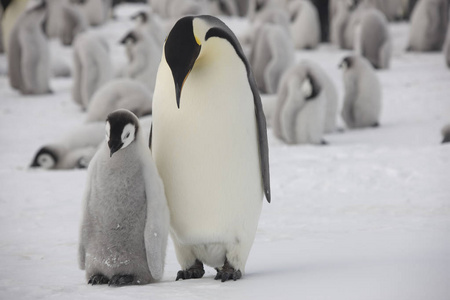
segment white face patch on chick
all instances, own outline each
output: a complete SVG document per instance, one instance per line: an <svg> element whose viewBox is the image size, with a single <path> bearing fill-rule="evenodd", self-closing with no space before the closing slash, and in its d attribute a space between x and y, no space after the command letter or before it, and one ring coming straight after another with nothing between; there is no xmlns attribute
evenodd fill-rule
<svg viewBox="0 0 450 300"><path fill-rule="evenodd" d="M133 124L129 123L123 128L121 138L123 145L120 149L122 149L128 146L135 138L135 127Z"/></svg>
<svg viewBox="0 0 450 300"><path fill-rule="evenodd" d="M46 153L45 153L38 155L37 161L40 167L41 167L45 169L52 169L55 165L56 163L51 155Z"/></svg>
<svg viewBox="0 0 450 300"><path fill-rule="evenodd" d="M307 99L311 97L313 92L313 87L311 82L308 76L303 82L301 88L302 93L305 99Z"/></svg>

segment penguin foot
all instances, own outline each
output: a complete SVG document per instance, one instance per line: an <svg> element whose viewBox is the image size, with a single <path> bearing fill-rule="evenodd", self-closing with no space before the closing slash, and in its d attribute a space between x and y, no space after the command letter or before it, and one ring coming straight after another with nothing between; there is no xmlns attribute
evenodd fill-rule
<svg viewBox="0 0 450 300"><path fill-rule="evenodd" d="M96 274L91 276L88 282L88 284L95 285L108 284L109 280L108 278L101 274Z"/></svg>
<svg viewBox="0 0 450 300"><path fill-rule="evenodd" d="M132 275L114 275L111 279L108 284L110 286L121 286L128 285L132 284L134 280L134 276Z"/></svg>
<svg viewBox="0 0 450 300"><path fill-rule="evenodd" d="M182 270L178 271L176 279L177 282L180 279L195 279L202 278L205 272L204 269L202 261L196 260L193 266L186 270Z"/></svg>
<svg viewBox="0 0 450 300"><path fill-rule="evenodd" d="M215 280L219 280L220 278L221 282L224 282L230 280L236 281L236 280L241 278L242 274L240 270L236 270L229 264L227 260L226 260L224 265L221 270L217 269L217 274L215 278Z"/></svg>

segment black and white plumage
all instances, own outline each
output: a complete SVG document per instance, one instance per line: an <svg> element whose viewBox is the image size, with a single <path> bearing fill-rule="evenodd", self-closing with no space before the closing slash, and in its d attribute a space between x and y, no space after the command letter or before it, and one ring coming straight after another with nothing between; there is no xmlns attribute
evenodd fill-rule
<svg viewBox="0 0 450 300"><path fill-rule="evenodd" d="M47 169L63 169L86 168L97 150L97 149L104 137L104 122L92 122L94 123L84 124L70 131L57 141L43 146L38 150L33 159L31 167Z"/></svg>
<svg viewBox="0 0 450 300"><path fill-rule="evenodd" d="M361 29L358 33L359 35L356 39L355 49L360 54L369 60L376 69L388 69L389 67L392 54L392 43L387 20L386 18L379 10L371 8L366 10L363 14L361 22Z"/></svg>
<svg viewBox="0 0 450 300"><path fill-rule="evenodd" d="M294 0L289 3L288 9L291 14L291 31L294 42L296 49L313 49L317 47L321 40L321 31L319 15L316 7L308 0Z"/></svg>
<svg viewBox="0 0 450 300"><path fill-rule="evenodd" d="M84 109L87 109L92 96L98 89L112 78L112 70L111 61L109 55L109 46L104 38L94 32L87 31L77 36L74 43L74 49L73 53L74 61L74 81L72 89L72 96L74 101Z"/></svg>
<svg viewBox="0 0 450 300"><path fill-rule="evenodd" d="M444 43L448 24L448 0L420 0L415 7L411 17L411 23L408 46L408 50L421 52L428 51L440 51Z"/></svg>
<svg viewBox="0 0 450 300"><path fill-rule="evenodd" d="M363 57L355 55L344 58L340 66L343 70L343 77L345 92L344 101L341 115L348 128L374 127L379 126L382 101L381 85L373 67L368 60Z"/></svg>
<svg viewBox="0 0 450 300"><path fill-rule="evenodd" d="M254 39L251 48L251 52L249 58L250 63L252 67L257 85L259 89L262 93L275 94L278 89L279 82L283 74L295 61L295 49L292 40L286 32L281 26L274 24L262 24L256 29Z"/></svg>
<svg viewBox="0 0 450 300"><path fill-rule="evenodd" d="M260 98L250 66L235 35L223 22L212 16L183 17L175 24L165 43L157 78L153 101L153 120L151 145L155 161L165 185L166 194L171 212L171 235L174 242L177 258L182 268L176 279L200 278L204 275L203 263L215 268L218 272L216 278L223 281L239 279L244 272L246 262L255 236L264 196L270 201L270 187L266 123Z"/></svg>
<svg viewBox="0 0 450 300"><path fill-rule="evenodd" d="M11 87L18 90L23 94L42 94L51 93L50 84L50 62L48 41L44 31L44 23L47 13L47 6L45 1L41 1L32 4L19 16L9 36L8 51L9 78Z"/></svg>
<svg viewBox="0 0 450 300"><path fill-rule="evenodd" d="M164 264L169 228L169 213L162 183L136 116L127 110L117 110L109 115L106 124L106 140L102 144L89 165L87 182L84 197L83 218L80 231L79 254L79 267L86 272L87 281L92 284L107 284L117 286L132 284L144 284L160 280L164 271Z"/></svg>
<svg viewBox="0 0 450 300"><path fill-rule="evenodd" d="M138 117L152 113L152 95L145 85L138 81L133 80L126 78L122 79L113 79L101 87L94 94L87 110L86 122L104 121L110 113L118 109L126 109L131 111Z"/></svg>
<svg viewBox="0 0 450 300"><path fill-rule="evenodd" d="M151 91L153 91L154 87L161 54L161 47L154 37L143 31L135 29L129 32L120 42L125 45L128 58L128 63L122 71L121 76L131 78L141 82Z"/></svg>
<svg viewBox="0 0 450 300"><path fill-rule="evenodd" d="M282 78L278 95L277 104L273 124L274 134L286 143L291 144L303 144L307 143L314 144L324 144L323 135L325 131L325 125L327 98L323 84L320 80L324 75L323 70L317 65L308 61L303 61L298 64L287 71Z"/></svg>

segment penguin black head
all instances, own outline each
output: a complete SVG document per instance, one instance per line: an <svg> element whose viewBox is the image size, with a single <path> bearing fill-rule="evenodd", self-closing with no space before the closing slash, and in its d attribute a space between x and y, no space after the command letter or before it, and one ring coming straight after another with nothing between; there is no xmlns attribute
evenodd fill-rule
<svg viewBox="0 0 450 300"><path fill-rule="evenodd" d="M189 75L199 57L207 53L207 43L210 38L215 37L228 41L232 45L235 50L237 55L241 58L246 67L247 71L249 67L240 45L235 35L222 21L215 17L206 15L200 16L192 16L184 17L177 21L167 37L164 47L164 51L165 59L172 72L173 79L175 84L176 100L178 108L180 108L180 99L182 90L184 83Z"/></svg>
<svg viewBox="0 0 450 300"><path fill-rule="evenodd" d="M350 69L353 65L354 62L352 57L350 55L349 57L345 57L341 63L339 64L339 68L343 69L344 71Z"/></svg>
<svg viewBox="0 0 450 300"><path fill-rule="evenodd" d="M116 152L121 149L123 149L130 145L136 138L139 128L139 124L138 119L131 111L124 109L119 109L109 114L106 121L106 138L110 152L110 157Z"/></svg>
<svg viewBox="0 0 450 300"><path fill-rule="evenodd" d="M130 31L120 42L120 44L128 44L126 43L136 44L136 43L138 40L138 38L134 31Z"/></svg>
<svg viewBox="0 0 450 300"><path fill-rule="evenodd" d="M177 106L180 107L180 98L183 85L193 67L201 49L200 43L197 37L194 35L193 22L194 17L189 16L180 19L174 26L167 37L164 50L166 60L171 70L175 85Z"/></svg>
<svg viewBox="0 0 450 300"><path fill-rule="evenodd" d="M144 11L141 11L131 17L132 20L138 20L138 19L143 23L147 23L148 21L148 13Z"/></svg>
<svg viewBox="0 0 450 300"><path fill-rule="evenodd" d="M302 92L306 101L309 101L315 99L320 92L321 90L320 86L315 78L309 73L308 72L302 84Z"/></svg>
<svg viewBox="0 0 450 300"><path fill-rule="evenodd" d="M55 168L55 167L58 162L58 153L49 147L42 147L37 153L30 167L41 167L45 169L51 169Z"/></svg>

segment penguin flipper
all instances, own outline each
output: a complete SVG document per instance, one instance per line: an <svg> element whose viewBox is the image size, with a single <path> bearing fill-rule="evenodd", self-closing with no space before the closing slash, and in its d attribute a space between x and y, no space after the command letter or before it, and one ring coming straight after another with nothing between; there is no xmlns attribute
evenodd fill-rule
<svg viewBox="0 0 450 300"><path fill-rule="evenodd" d="M145 192L147 203L147 215L144 233L144 238L147 261L153 280L159 280L162 278L164 271L164 263L167 245L169 230L169 212L165 195L163 183L159 175L148 148L143 145L141 154L142 162L143 177L145 181Z"/></svg>

